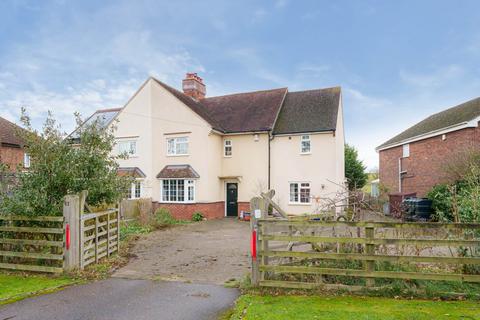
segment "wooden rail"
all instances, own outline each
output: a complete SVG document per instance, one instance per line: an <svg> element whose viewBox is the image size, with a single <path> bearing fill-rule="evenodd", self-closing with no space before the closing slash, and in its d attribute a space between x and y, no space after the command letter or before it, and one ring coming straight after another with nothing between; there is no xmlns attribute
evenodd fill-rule
<svg viewBox="0 0 480 320"><path fill-rule="evenodd" d="M337 222L310 220L306 218L285 219L267 218L263 214L261 219L254 219L251 229L256 231L257 238L258 258L253 263L253 270L258 270L259 276L252 275L258 285L271 287L304 288L328 287L334 284L324 282L324 276L335 276L366 279L361 286L350 286L338 283L340 287L351 288L375 287L375 279L411 279L435 281L456 281L480 283L480 274L465 274L462 267L466 265L480 265L480 256L475 248L480 248L480 224L436 223L356 222ZM401 267L390 270L382 270L382 263L396 264ZM457 256L460 248L468 251L469 256ZM301 251L293 251L294 246L301 247ZM349 252L340 252L342 247L348 248ZM289 280L283 280L282 275L288 275ZM350 261L354 264L343 263ZM431 265L436 268L427 268Z"/></svg>
<svg viewBox="0 0 480 320"><path fill-rule="evenodd" d="M108 257L113 253L119 251L120 231L120 224L119 209L112 209L105 211L86 214L82 215L80 221L80 266L82 269L86 266L92 263L98 263L103 257Z"/></svg>
<svg viewBox="0 0 480 320"><path fill-rule="evenodd" d="M63 224L64 218L61 216L38 216L32 217L26 216L4 215L0 215L0 269L7 269L27 271L52 272L57 273L63 271L64 248L64 242L63 237L64 231Z"/></svg>

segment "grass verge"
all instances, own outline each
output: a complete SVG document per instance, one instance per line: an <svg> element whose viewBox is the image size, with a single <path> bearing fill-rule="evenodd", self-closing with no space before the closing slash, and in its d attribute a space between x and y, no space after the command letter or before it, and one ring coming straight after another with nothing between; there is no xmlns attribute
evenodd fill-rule
<svg viewBox="0 0 480 320"><path fill-rule="evenodd" d="M30 274L16 273L0 273L0 305L23 299L30 296L56 291L57 290L68 285L78 283L80 280L66 276L28 275Z"/></svg>
<svg viewBox="0 0 480 320"><path fill-rule="evenodd" d="M341 296L291 296L285 295L275 296L267 295L263 296L247 294L239 298L233 311L228 315L230 320L277 319L287 320L292 319L298 320L307 319L335 320L340 319L363 320L394 320L450 319L480 319L480 304L472 301L436 301L414 300L403 300L373 297Z"/></svg>

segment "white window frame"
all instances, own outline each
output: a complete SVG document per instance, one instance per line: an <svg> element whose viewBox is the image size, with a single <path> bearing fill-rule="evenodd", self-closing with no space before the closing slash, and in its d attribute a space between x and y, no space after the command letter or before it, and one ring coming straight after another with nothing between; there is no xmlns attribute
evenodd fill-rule
<svg viewBox="0 0 480 320"><path fill-rule="evenodd" d="M177 137L167 138L166 141L166 152L167 156L188 156L189 154L189 139L186 135L181 137ZM177 149L177 145L181 143L185 143L186 145L186 153L178 153ZM185 139L185 142L178 142L179 139ZM173 147L171 150L170 146L170 142L173 142Z"/></svg>
<svg viewBox="0 0 480 320"><path fill-rule="evenodd" d="M196 199L196 179L160 179L160 203L195 203ZM183 181L184 188L183 189L183 201L166 199L164 197L164 181L169 181L169 184L171 184L171 181L176 181L175 185L176 185L175 195L178 200L178 181ZM191 187L193 190L192 198L190 198L190 193L189 191Z"/></svg>
<svg viewBox="0 0 480 320"><path fill-rule="evenodd" d="M224 140L224 157L228 158L233 156L233 145L232 140L228 139ZM230 154L227 154L227 148L230 148ZM230 144L227 144L228 143Z"/></svg>
<svg viewBox="0 0 480 320"><path fill-rule="evenodd" d="M30 155L28 153L24 153L23 166L25 168L30 168L31 164L31 162Z"/></svg>
<svg viewBox="0 0 480 320"><path fill-rule="evenodd" d="M138 139L117 139L116 141L118 154L120 155L124 153L125 152L127 152L128 157L138 157ZM121 147L119 146L122 144L130 144L129 147L130 147L130 151L126 150L122 151ZM134 150L131 149L132 145L134 146Z"/></svg>
<svg viewBox="0 0 480 320"><path fill-rule="evenodd" d="M312 201L311 202L312 197L311 192L311 184L310 182L302 181L291 181L293 182L289 182L289 204L294 205L311 205ZM297 185L297 200L292 200L292 193L291 191L292 185ZM301 193L302 195L302 190L308 190L306 189L310 190L308 192L308 202L303 202L302 200Z"/></svg>
<svg viewBox="0 0 480 320"><path fill-rule="evenodd" d="M130 188L130 197L126 197L129 199L139 199L143 197L143 188L144 190L143 183L143 179L135 179L135 181L131 183ZM137 198L136 193L136 187L138 183L140 187L140 194Z"/></svg>
<svg viewBox="0 0 480 320"><path fill-rule="evenodd" d="M404 144L402 147L402 154L403 158L406 158L410 156L410 144Z"/></svg>
<svg viewBox="0 0 480 320"><path fill-rule="evenodd" d="M300 153L303 154L311 154L311 139L310 135L301 135L300 142ZM304 151L304 142L307 143L308 141L308 151Z"/></svg>

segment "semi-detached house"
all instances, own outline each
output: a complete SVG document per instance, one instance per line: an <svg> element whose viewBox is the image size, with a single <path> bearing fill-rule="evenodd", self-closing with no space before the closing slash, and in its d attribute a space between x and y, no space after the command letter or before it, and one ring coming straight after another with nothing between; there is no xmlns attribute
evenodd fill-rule
<svg viewBox="0 0 480 320"><path fill-rule="evenodd" d="M240 93L206 98L206 86L196 73L188 73L183 81L183 93L152 77L148 78L123 108L96 111L87 121L99 119L107 125L116 125L117 153L129 152L129 159L120 160L120 174L133 175L137 179L129 192L130 198L151 198L156 207L167 207L177 218L190 218L194 212L200 211L208 218L218 218L226 216L237 216L241 210L248 211L250 199L269 189L276 190L276 199L285 210L293 215L314 212L320 198L334 197L344 184L344 134L341 91L340 87L295 92L291 92L286 88Z"/></svg>

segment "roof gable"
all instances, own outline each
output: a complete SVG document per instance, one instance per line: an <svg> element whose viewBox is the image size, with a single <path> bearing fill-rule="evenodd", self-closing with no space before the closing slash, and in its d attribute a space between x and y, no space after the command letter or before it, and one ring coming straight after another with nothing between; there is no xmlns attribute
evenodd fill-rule
<svg viewBox="0 0 480 320"><path fill-rule="evenodd" d="M376 149L381 149L420 136L468 122L480 117L480 98L476 98L456 106L430 116L387 141L378 147Z"/></svg>
<svg viewBox="0 0 480 320"><path fill-rule="evenodd" d="M339 110L341 87L335 87L331 88L292 92L288 92L285 99L283 107L278 117L273 134L283 134L309 132L313 132L332 131L336 130L337 120Z"/></svg>

